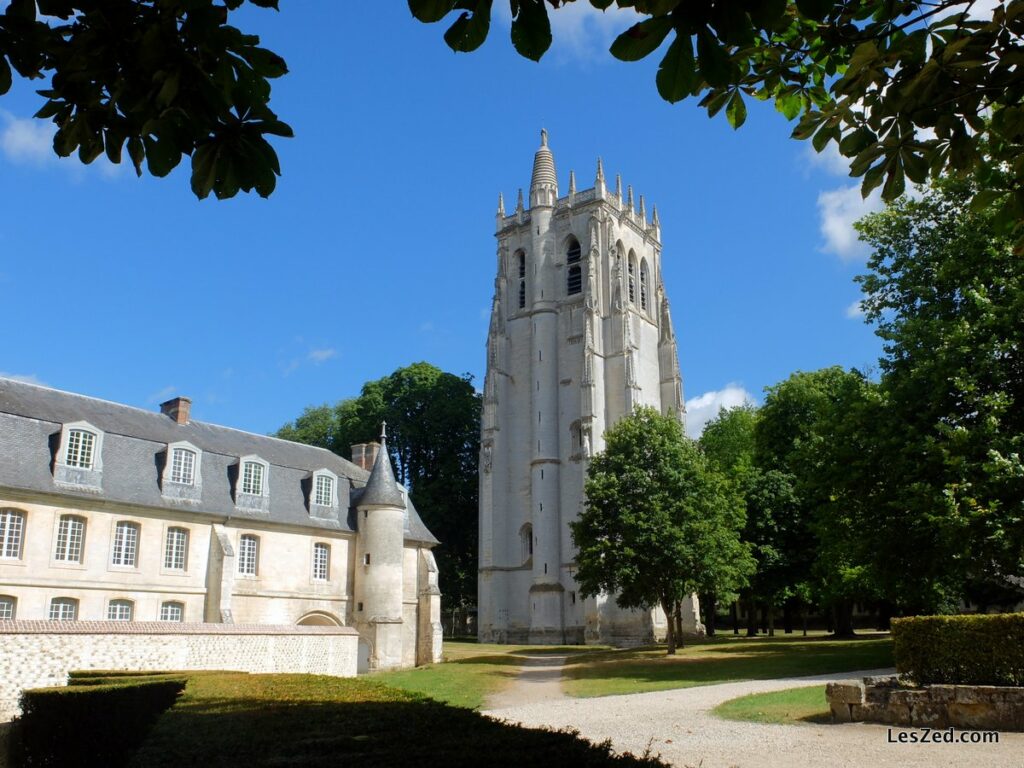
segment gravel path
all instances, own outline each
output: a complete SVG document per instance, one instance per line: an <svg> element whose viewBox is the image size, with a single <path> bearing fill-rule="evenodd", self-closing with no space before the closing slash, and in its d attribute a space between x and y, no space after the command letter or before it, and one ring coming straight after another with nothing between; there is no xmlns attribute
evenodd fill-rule
<svg viewBox="0 0 1024 768"><path fill-rule="evenodd" d="M998 744L901 744L888 741L904 731L919 734L919 730L860 723L837 725L769 725L721 720L709 712L721 702L746 694L817 684L832 680L886 673L892 670L876 670L834 675L739 682L647 693L584 699L565 698L558 682L561 662L550 657L531 659L513 686L489 702L487 714L531 727L574 728L593 742L610 738L616 750L641 754L648 748L678 768L782 768L824 766L831 768L895 768L905 766L932 768L972 766L1024 768L1024 733L1002 733ZM531 692L546 697L542 700L530 700Z"/></svg>

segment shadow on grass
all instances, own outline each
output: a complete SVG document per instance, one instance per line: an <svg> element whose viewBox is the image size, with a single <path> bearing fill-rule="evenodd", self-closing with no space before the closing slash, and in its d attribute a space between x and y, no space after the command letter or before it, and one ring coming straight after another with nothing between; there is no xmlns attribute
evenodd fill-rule
<svg viewBox="0 0 1024 768"><path fill-rule="evenodd" d="M573 733L531 730L493 720L467 709L450 707L427 698L363 681L331 681L323 683L313 675L307 692L299 679L283 687L274 686L273 676L252 675L248 681L227 680L238 695L215 695L222 686L191 686L184 699L162 716L131 764L138 767L167 768L199 763L221 766L333 766L355 764L362 766L467 766L484 764L498 768L528 765L631 766L664 766L654 759L612 755L608 745L593 745Z"/></svg>

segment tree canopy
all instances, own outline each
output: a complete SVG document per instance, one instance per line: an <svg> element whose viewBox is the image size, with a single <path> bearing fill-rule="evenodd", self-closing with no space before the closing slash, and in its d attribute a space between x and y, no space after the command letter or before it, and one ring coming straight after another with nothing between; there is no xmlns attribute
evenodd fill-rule
<svg viewBox="0 0 1024 768"><path fill-rule="evenodd" d="M694 592L728 592L741 586L753 566L747 546L737 536L744 522L742 501L721 474L712 469L695 443L684 436L678 420L641 407L605 433L606 449L590 460L585 487L585 507L578 520L569 524L577 551L577 580L584 596L614 591L618 605L628 608L662 607L669 621L669 654L681 638L673 632L681 601Z"/></svg>
<svg viewBox="0 0 1024 768"><path fill-rule="evenodd" d="M28 79L50 77L48 86L38 92L45 100L35 117L50 118L57 127L53 150L62 157L77 152L81 162L90 163L104 152L110 161L119 164L125 151L139 176L145 167L154 176L166 176L185 157L191 157L191 188L200 199L212 192L219 198L230 198L242 190L270 196L281 167L267 136L292 137L292 130L269 108L270 80L288 72L283 58L259 45L259 39L228 24L228 15L246 0L12 0L0 16L0 95L9 92L14 73ZM276 9L279 0L248 0L255 6Z"/></svg>
<svg viewBox="0 0 1024 768"><path fill-rule="evenodd" d="M746 97L771 101L788 120L799 119L792 137L810 140L819 152L832 142L850 163L851 176L862 177L863 195L882 185L882 199L893 201L903 192L906 180L917 183L946 174L975 174L986 191L978 205L999 201L998 225L1005 231L1017 230L1024 248L1024 72L1024 0L1009 0L994 6L986 19L973 14L975 3L956 0L724 0L588 0L595 9L633 9L641 18L613 42L610 53L623 61L639 61L665 46L656 78L658 93L672 103L694 96L712 117L722 111L735 129L747 119ZM424 22L438 22L454 11L458 14L443 38L454 51L475 51L488 36L493 0L408 0L413 16ZM518 53L538 61L552 44L549 13L578 0L511 0L511 40Z"/></svg>
<svg viewBox="0 0 1024 768"><path fill-rule="evenodd" d="M350 445L377 440L383 420L388 424L388 446L396 467L398 479L405 484L425 524L441 542L436 551L447 606L474 605L476 596L478 508L477 464L479 451L480 401L469 375L459 376L445 372L423 361L400 369L380 379L365 383L359 396L335 404L309 407L294 421L278 430L277 437L320 446L350 459Z"/></svg>

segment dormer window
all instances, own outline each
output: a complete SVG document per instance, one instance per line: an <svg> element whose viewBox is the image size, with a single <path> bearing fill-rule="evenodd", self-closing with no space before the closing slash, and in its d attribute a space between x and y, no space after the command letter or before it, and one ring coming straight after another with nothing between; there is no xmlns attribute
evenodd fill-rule
<svg viewBox="0 0 1024 768"><path fill-rule="evenodd" d="M315 496L314 503L321 506L333 506L334 501L334 479L328 475L324 474L318 474L315 478Z"/></svg>
<svg viewBox="0 0 1024 768"><path fill-rule="evenodd" d="M103 432L87 422L76 422L63 425L59 443L54 462L54 479L57 484L100 491L102 483L102 456Z"/></svg>
<svg viewBox="0 0 1024 768"><path fill-rule="evenodd" d="M185 441L168 444L161 480L161 491L164 498L189 503L199 503L202 497L202 479L201 474L202 452L194 445Z"/></svg>
<svg viewBox="0 0 1024 768"><path fill-rule="evenodd" d="M245 456L240 458L235 488L235 499L236 507L246 510L258 512L269 512L269 482L270 464L257 456Z"/></svg>
<svg viewBox="0 0 1024 768"><path fill-rule="evenodd" d="M189 485L194 485L196 455L195 451L185 448L172 448L171 471L170 480L174 482Z"/></svg>

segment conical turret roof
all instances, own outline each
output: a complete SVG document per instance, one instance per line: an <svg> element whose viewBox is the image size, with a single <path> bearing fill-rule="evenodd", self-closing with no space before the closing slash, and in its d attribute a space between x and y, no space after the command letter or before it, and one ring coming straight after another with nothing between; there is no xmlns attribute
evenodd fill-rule
<svg viewBox="0 0 1024 768"><path fill-rule="evenodd" d="M541 130L541 147L536 151L531 182L531 190L535 189L540 185L549 185L557 188L557 181L553 156L548 146L546 130Z"/></svg>
<svg viewBox="0 0 1024 768"><path fill-rule="evenodd" d="M395 479L386 443L386 424L383 424L380 439L380 446L377 455L364 491L358 503L359 507L368 506L381 506L396 507L402 509L406 507L405 498Z"/></svg>

